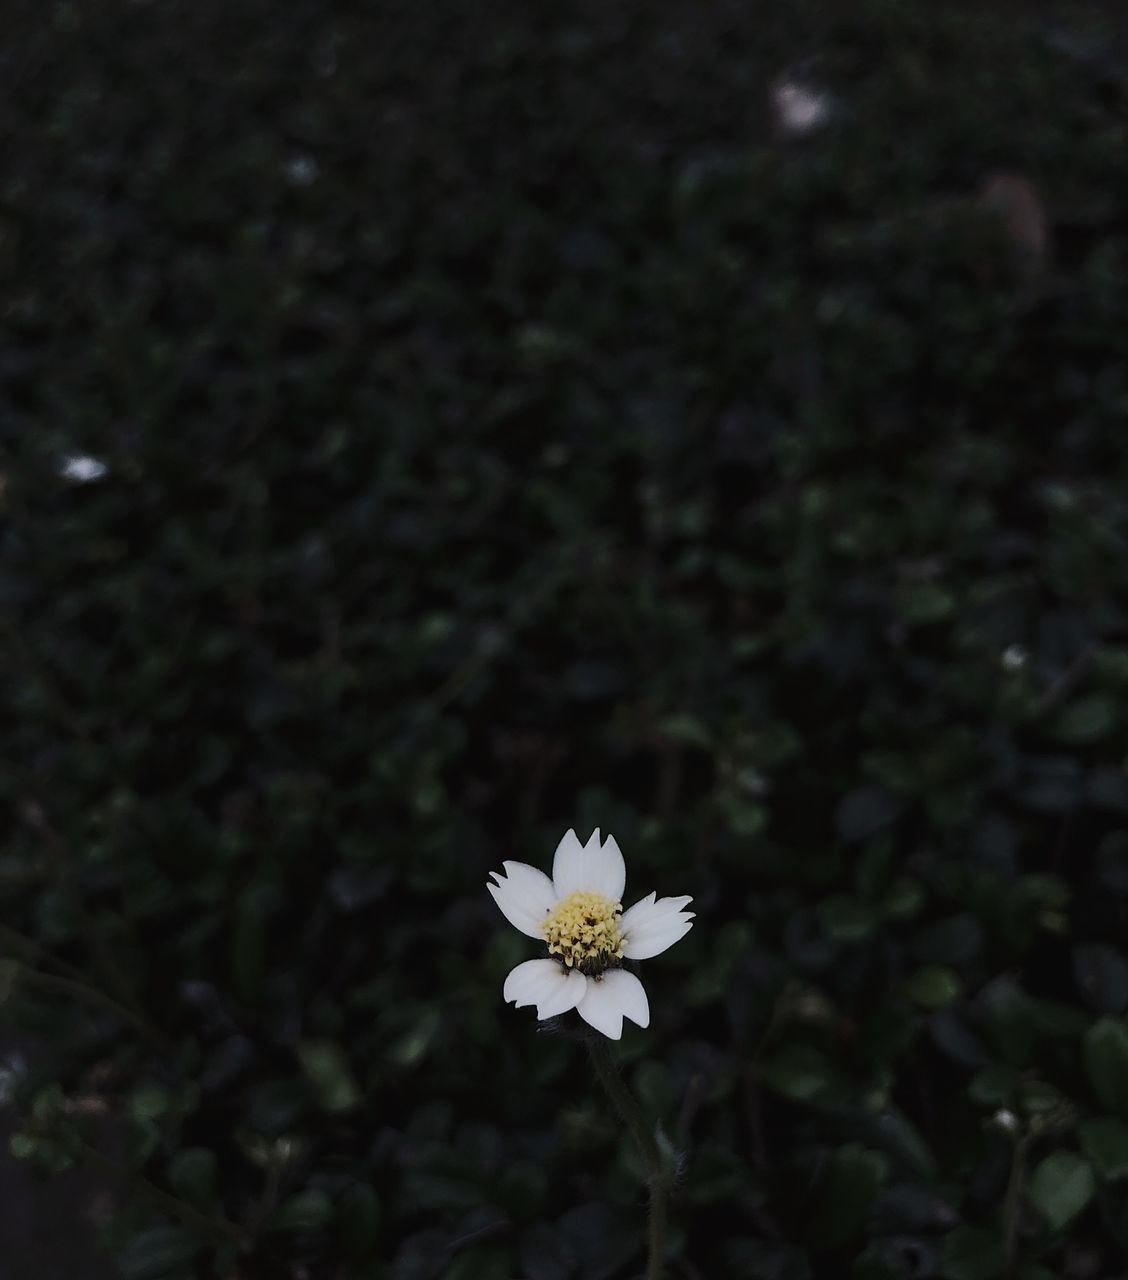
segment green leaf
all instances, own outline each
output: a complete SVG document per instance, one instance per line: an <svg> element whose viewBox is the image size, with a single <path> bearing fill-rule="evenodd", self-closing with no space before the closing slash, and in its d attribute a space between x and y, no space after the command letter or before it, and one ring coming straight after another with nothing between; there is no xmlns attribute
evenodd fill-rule
<svg viewBox="0 0 1128 1280"><path fill-rule="evenodd" d="M398 1039L391 1044L386 1051L387 1058L403 1070L416 1068L427 1056L440 1030L442 1023L442 1017L439 1009L431 1008L420 1011L413 1026Z"/></svg>
<svg viewBox="0 0 1128 1280"><path fill-rule="evenodd" d="M130 1113L135 1120L141 1123L161 1118L169 1110L172 1100L169 1091L160 1085L147 1083L139 1086L134 1092L130 1101Z"/></svg>
<svg viewBox="0 0 1128 1280"><path fill-rule="evenodd" d="M512 1262L508 1249L501 1245L487 1244L468 1249L457 1256L442 1272L442 1280L510 1280L512 1273Z"/></svg>
<svg viewBox="0 0 1128 1280"><path fill-rule="evenodd" d="M959 967L973 963L981 954L983 943L983 928L975 917L967 912L938 920L919 931L913 941L913 949L918 959L925 963Z"/></svg>
<svg viewBox="0 0 1128 1280"><path fill-rule="evenodd" d="M810 1238L818 1241L821 1247L837 1248L861 1238L865 1234L872 1204L885 1179L888 1163L883 1155L855 1144L847 1144L832 1154L819 1184L807 1228Z"/></svg>
<svg viewBox="0 0 1128 1280"><path fill-rule="evenodd" d="M908 975L903 984L905 992L909 999L922 1008L933 1010L941 1008L959 998L963 991L962 981L953 970L945 966L925 966Z"/></svg>
<svg viewBox="0 0 1128 1280"><path fill-rule="evenodd" d="M735 835L745 838L753 838L762 832L767 823L768 813L766 807L738 794L726 793L721 802L730 829Z"/></svg>
<svg viewBox="0 0 1128 1280"><path fill-rule="evenodd" d="M7 957L0 957L0 1007L7 1003L16 987L21 971L24 967L20 961Z"/></svg>
<svg viewBox="0 0 1128 1280"><path fill-rule="evenodd" d="M521 1239L519 1255L522 1275L531 1280L567 1280L575 1274L576 1259L566 1239L556 1227L541 1223L527 1229Z"/></svg>
<svg viewBox="0 0 1128 1280"><path fill-rule="evenodd" d="M1095 1094L1105 1108L1113 1112L1122 1119L1128 1120L1128 1028L1122 1020L1108 1017L1099 1020L1085 1033L1083 1044L1084 1061L1089 1080Z"/></svg>
<svg viewBox="0 0 1128 1280"><path fill-rule="evenodd" d="M132 1237L117 1259L119 1272L124 1280L158 1280L191 1261L202 1248L202 1242L196 1235L179 1226L159 1226L145 1230Z"/></svg>
<svg viewBox="0 0 1128 1280"><path fill-rule="evenodd" d="M1026 1115L1034 1115L1058 1110L1068 1103L1066 1096L1054 1086L1044 1081L1033 1079L1024 1079L1019 1084L1017 1096L1018 1105Z"/></svg>
<svg viewBox="0 0 1128 1280"><path fill-rule="evenodd" d="M37 1146L36 1140L31 1134L24 1132L18 1132L11 1135L8 1142L8 1150L13 1158L21 1160L30 1158L35 1153Z"/></svg>
<svg viewBox="0 0 1128 1280"><path fill-rule="evenodd" d="M331 1114L341 1114L353 1109L359 1103L360 1095L344 1050L334 1042L326 1040L304 1040L297 1047L297 1054L302 1067L312 1086L315 1098L322 1109Z"/></svg>
<svg viewBox="0 0 1128 1280"><path fill-rule="evenodd" d="M317 1230L326 1225L333 1215L333 1205L326 1191L316 1188L308 1188L289 1197L271 1216L267 1225L270 1231L308 1231Z"/></svg>
<svg viewBox="0 0 1128 1280"><path fill-rule="evenodd" d="M914 1178L933 1179L937 1174L936 1161L922 1134L902 1112L892 1108L866 1123L862 1132L867 1141L880 1146L889 1156L895 1172L900 1167L910 1172Z"/></svg>
<svg viewBox="0 0 1128 1280"><path fill-rule="evenodd" d="M707 751L712 751L714 744L713 736L703 721L698 717L690 713L675 713L663 720L659 725L659 729L663 736L672 741L701 748Z"/></svg>
<svg viewBox="0 0 1128 1280"><path fill-rule="evenodd" d="M1119 1014L1128 1008L1128 961L1121 952L1105 944L1097 943L1080 943L1073 948L1073 967L1075 979L1083 997L1090 1007L1103 1014Z"/></svg>
<svg viewBox="0 0 1128 1280"><path fill-rule="evenodd" d="M796 1102L808 1102L824 1099L834 1092L837 1080L833 1067L825 1055L811 1045L791 1044L782 1048L761 1070L763 1081L778 1092Z"/></svg>
<svg viewBox="0 0 1128 1280"><path fill-rule="evenodd" d="M258 1001L264 974L268 913L272 905L272 898L268 890L257 886L249 886L240 894L236 904L234 924L230 934L230 962L233 985L240 999L252 1005Z"/></svg>
<svg viewBox="0 0 1128 1280"><path fill-rule="evenodd" d="M856 1258L851 1267L850 1280L902 1280L904 1272L900 1266L884 1257L871 1246Z"/></svg>
<svg viewBox="0 0 1128 1280"><path fill-rule="evenodd" d="M213 1203L216 1192L217 1170L216 1157L212 1151L201 1147L194 1147L179 1151L170 1163L168 1171L169 1182L178 1195L198 1209Z"/></svg>
<svg viewBox="0 0 1128 1280"><path fill-rule="evenodd" d="M1120 1120L1110 1117L1099 1117L1084 1122L1080 1128L1080 1138L1082 1147L1104 1177L1110 1180L1128 1179L1128 1126Z"/></svg>
<svg viewBox="0 0 1128 1280"><path fill-rule="evenodd" d="M904 588L900 593L899 606L901 616L907 622L913 625L923 625L940 621L951 615L955 608L955 599L950 592L935 584L921 583Z"/></svg>
<svg viewBox="0 0 1128 1280"><path fill-rule="evenodd" d="M1030 1197L1053 1229L1061 1230L1084 1210L1095 1191L1095 1181L1091 1166L1083 1157L1071 1152L1059 1151L1049 1155L1035 1168L1030 1188Z"/></svg>
<svg viewBox="0 0 1128 1280"><path fill-rule="evenodd" d="M1001 1064L993 1063L980 1070L973 1078L968 1086L968 1095L971 1100L981 1106L991 1108L1011 1105L1018 1087L1019 1075L1015 1068Z"/></svg>
<svg viewBox="0 0 1128 1280"><path fill-rule="evenodd" d="M998 1280L1003 1275L1004 1261L1002 1238L999 1232L968 1226L958 1226L946 1235L942 1244L940 1275L946 1280Z"/></svg>
<svg viewBox="0 0 1128 1280"><path fill-rule="evenodd" d="M872 910L865 902L844 894L836 894L819 903L819 914L824 932L834 941L842 943L853 943L863 941L872 934L876 921Z"/></svg>
<svg viewBox="0 0 1128 1280"><path fill-rule="evenodd" d="M374 1188L369 1183L356 1183L345 1190L340 1196L337 1207L337 1229L345 1252L355 1258L363 1258L371 1252L379 1235L381 1214L379 1198Z"/></svg>
<svg viewBox="0 0 1128 1280"><path fill-rule="evenodd" d="M1028 995L1011 979L1004 977L992 981L980 994L975 1002L985 1036L1002 1059L1016 1067L1025 1066L1030 1059L1037 1036L1034 1006Z"/></svg>
<svg viewBox="0 0 1128 1280"><path fill-rule="evenodd" d="M835 816L835 825L840 838L847 843L858 843L874 836L894 823L901 812L901 802L881 786L870 784L858 788L846 795L839 804Z"/></svg>
<svg viewBox="0 0 1128 1280"><path fill-rule="evenodd" d="M1107 736L1116 726L1116 713L1113 701L1104 695L1096 694L1073 703L1064 709L1054 725L1054 733L1060 741L1073 746L1083 746L1097 741Z"/></svg>
<svg viewBox="0 0 1128 1280"><path fill-rule="evenodd" d="M919 881L906 877L898 877L890 886L883 900L882 907L886 916L893 920L909 920L918 913L925 900L925 891Z"/></svg>

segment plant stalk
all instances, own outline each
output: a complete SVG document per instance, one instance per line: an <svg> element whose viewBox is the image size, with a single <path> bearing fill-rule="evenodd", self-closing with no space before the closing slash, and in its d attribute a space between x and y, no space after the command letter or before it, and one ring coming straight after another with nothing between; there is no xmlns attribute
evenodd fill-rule
<svg viewBox="0 0 1128 1280"><path fill-rule="evenodd" d="M648 1191L648 1253L645 1280L661 1280L664 1265L667 1215L666 1205L667 1188L661 1153L636 1099L623 1080L606 1039L599 1034L586 1039L592 1063L600 1082L636 1144L645 1166Z"/></svg>
<svg viewBox="0 0 1128 1280"><path fill-rule="evenodd" d="M1025 1179L1025 1158L1028 1138L1025 1134L1016 1138L1014 1142L1010 1172L1003 1205L1003 1230L1004 1276L1009 1280L1015 1275L1017 1264L1019 1222Z"/></svg>

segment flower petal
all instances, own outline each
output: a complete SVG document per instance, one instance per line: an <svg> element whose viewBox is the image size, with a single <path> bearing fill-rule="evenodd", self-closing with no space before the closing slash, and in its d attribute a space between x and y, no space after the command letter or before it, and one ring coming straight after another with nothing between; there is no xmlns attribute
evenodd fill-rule
<svg viewBox="0 0 1128 1280"><path fill-rule="evenodd" d="M585 847L581 846L574 829L569 829L559 843L554 855L552 879L557 898L561 898L584 887L580 882L583 878L583 870L586 856Z"/></svg>
<svg viewBox="0 0 1128 1280"><path fill-rule="evenodd" d="M626 871L623 856L614 838L609 836L601 847L600 830L596 827L585 845L581 847L573 829L569 831L558 845L553 866L553 880L558 897L562 898L579 890L599 893L615 902L621 901L625 885Z"/></svg>
<svg viewBox="0 0 1128 1280"><path fill-rule="evenodd" d="M527 936L543 939L540 924L556 903L556 897L552 882L542 871L527 864L508 860L503 863L505 876L497 872L490 873L497 883L487 883L487 888L507 920Z"/></svg>
<svg viewBox="0 0 1128 1280"><path fill-rule="evenodd" d="M590 888L615 902L620 902L624 893L626 877L625 860L616 841L612 835L607 837L600 852L598 848L598 829L595 834L596 850L590 859L591 884Z"/></svg>
<svg viewBox="0 0 1128 1280"><path fill-rule="evenodd" d="M615 969L604 974L601 978L588 981L586 990L577 1011L591 1026L611 1039L618 1040L621 1036L624 1016L643 1027L649 1025L650 1015L648 1001L642 984L634 974L622 969Z"/></svg>
<svg viewBox="0 0 1128 1280"><path fill-rule="evenodd" d="M692 927L691 922L695 914L682 910L693 898L686 896L657 899L655 894L651 893L628 909L621 918L624 957L636 960L648 959L666 950L686 934Z"/></svg>
<svg viewBox="0 0 1128 1280"><path fill-rule="evenodd" d="M519 964L507 976L503 989L503 998L514 1003L519 1008L528 1005L536 1005L538 1019L543 1020L563 1013L577 1006L583 998L588 984L585 976L576 970L567 970L554 959L534 959Z"/></svg>

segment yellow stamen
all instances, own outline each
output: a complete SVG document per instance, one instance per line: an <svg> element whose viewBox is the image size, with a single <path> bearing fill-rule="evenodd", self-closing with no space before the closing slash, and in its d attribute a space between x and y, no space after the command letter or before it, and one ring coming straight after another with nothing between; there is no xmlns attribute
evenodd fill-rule
<svg viewBox="0 0 1128 1280"><path fill-rule="evenodd" d="M619 922L622 904L595 892L578 891L560 900L541 925L550 953L557 955L568 968L575 968L588 975L600 973L622 958L622 938Z"/></svg>

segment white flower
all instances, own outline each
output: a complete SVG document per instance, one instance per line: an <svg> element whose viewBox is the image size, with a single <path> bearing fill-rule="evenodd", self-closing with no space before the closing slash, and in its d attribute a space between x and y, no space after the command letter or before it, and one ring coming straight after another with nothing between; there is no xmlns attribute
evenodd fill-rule
<svg viewBox="0 0 1128 1280"><path fill-rule="evenodd" d="M106 477L109 471L108 466L100 460L88 455L66 455L59 463L58 472L61 477L74 483L85 484L96 482Z"/></svg>
<svg viewBox="0 0 1128 1280"><path fill-rule="evenodd" d="M624 912L622 902L626 873L624 858L613 836L601 844L598 827L582 847L573 829L568 831L556 848L552 878L526 863L507 861L486 886L506 919L525 935L545 941L551 957L525 961L512 970L504 982L503 997L517 1006L536 1005L538 1019L547 1019L575 1008L586 1022L611 1039L620 1039L624 1016L643 1028L649 1024L649 1006L644 987L635 975L620 966L623 959L644 960L664 952L690 930L694 913L683 911L691 897L657 898L653 891Z"/></svg>
<svg viewBox="0 0 1128 1280"><path fill-rule="evenodd" d="M1021 670L1026 664L1028 656L1026 649L1022 646L1016 643L1009 645L1001 654L1001 665L1006 672L1013 673Z"/></svg>
<svg viewBox="0 0 1128 1280"><path fill-rule="evenodd" d="M779 125L786 132L802 135L810 132L824 124L831 115L831 104L828 94L790 80L775 87L772 95L773 105Z"/></svg>

